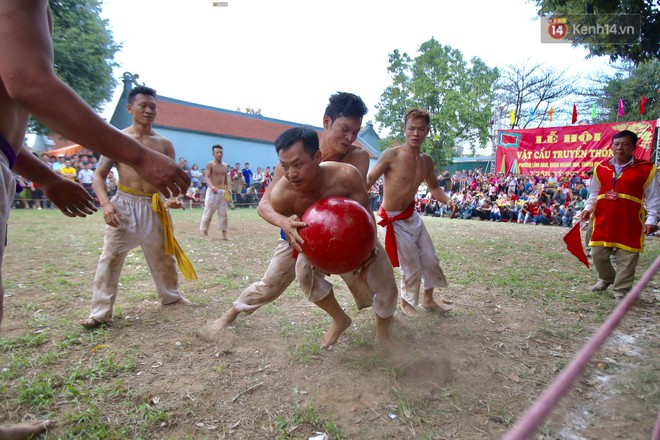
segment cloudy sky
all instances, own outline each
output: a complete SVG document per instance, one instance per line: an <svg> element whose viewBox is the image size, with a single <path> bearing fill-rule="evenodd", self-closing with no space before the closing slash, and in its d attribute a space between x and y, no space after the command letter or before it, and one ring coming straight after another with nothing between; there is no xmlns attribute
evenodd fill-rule
<svg viewBox="0 0 660 440"><path fill-rule="evenodd" d="M609 69L606 58L585 59L586 50L565 44L541 44L541 25L532 4L524 0L464 0L451 2L443 0L337 0L325 2L310 0L229 0L226 7L214 6L212 0L104 0L102 16L108 20L116 41L123 43L123 48L116 58L120 66L116 71L117 78L125 71L140 74L140 81L156 89L160 95L231 110L260 107L263 116L319 126L329 95L339 90L359 94L371 109L364 121L372 120L381 94L391 81L387 71L389 53L396 48L415 57L420 44L434 36L440 43L460 50L467 59L478 56L491 66L526 63L541 63L582 76ZM118 98L117 92L113 101L107 105L104 116L110 116Z"/></svg>

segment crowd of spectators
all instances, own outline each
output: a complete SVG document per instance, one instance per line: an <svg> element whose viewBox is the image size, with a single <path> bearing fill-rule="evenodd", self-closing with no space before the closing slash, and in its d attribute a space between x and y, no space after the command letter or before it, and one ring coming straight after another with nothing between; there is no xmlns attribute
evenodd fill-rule
<svg viewBox="0 0 660 440"><path fill-rule="evenodd" d="M460 219L476 219L495 222L532 223L538 225L552 225L570 227L583 208L588 195L591 173L542 173L522 174L485 173L480 169L473 171L456 171L455 175L446 171L438 176L438 183L450 196L454 203L450 206L438 203L428 192L425 185L420 186L415 202L417 210L425 215L442 216Z"/></svg>
<svg viewBox="0 0 660 440"><path fill-rule="evenodd" d="M94 191L92 187L92 182L98 159L93 153L87 150L71 155L42 153L40 157L43 162L56 173L73 181L80 183L91 196L95 197ZM44 192L34 183L20 176L16 175L17 189L13 207L25 209L35 209L54 208L54 206L45 196ZM112 171L106 180L110 195L116 192L117 185L116 170Z"/></svg>
<svg viewBox="0 0 660 440"><path fill-rule="evenodd" d="M453 205L441 204L430 195L424 182L419 188L415 201L416 208L421 214L433 216L499 222L528 223L571 227L574 218L578 215L588 197L588 188L591 178L590 173L579 173L518 174L486 173L478 169L474 171L457 171L453 174L446 170L438 176L438 183L452 199ZM273 181L271 167L251 169L249 163L237 163L229 171L229 183L232 196L230 207L256 207L267 186ZM92 181L98 158L90 152L85 151L70 156L42 154L41 158L53 171L79 183L95 198ZM207 186L204 166L200 169L197 163L190 166L184 158L179 158L179 165L191 175L191 185L184 197L189 208L202 207ZM14 208L41 209L54 207L36 185L18 176L17 181L22 189L15 197ZM383 182L381 178L369 191L370 208L375 212L379 209L383 196ZM106 183L110 196L116 192L119 177L114 170L109 173Z"/></svg>
<svg viewBox="0 0 660 440"><path fill-rule="evenodd" d="M242 207L256 207L263 193L272 180L272 174L270 165L263 169L257 166L256 172L249 168L249 163L245 163L243 169L237 162L235 167L231 169L229 175L230 189L232 193L231 208ZM57 173L79 183L95 198L92 182L98 159L92 152L85 151L70 155L45 153L41 154L41 160ZM13 207L20 209L41 209L54 207L37 185L17 175L19 190L15 197ZM179 158L179 166L188 172L191 178L191 185L184 197L188 202L188 208L202 207L207 187L205 166L200 169L199 164L193 164L189 168L188 161L184 158ZM106 185L111 198L116 191L119 179L116 169L112 169L106 180Z"/></svg>

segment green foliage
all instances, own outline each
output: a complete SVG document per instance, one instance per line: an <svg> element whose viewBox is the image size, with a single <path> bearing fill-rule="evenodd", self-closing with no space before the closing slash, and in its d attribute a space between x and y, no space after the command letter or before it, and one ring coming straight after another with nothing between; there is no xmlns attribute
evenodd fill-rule
<svg viewBox="0 0 660 440"><path fill-rule="evenodd" d="M57 75L83 98L92 108L99 110L111 97L117 82L112 76L113 68L117 65L114 60L115 53L120 50L121 45L115 42L112 33L108 27L108 21L100 18L101 0L49 0L53 18L53 46L55 63L54 68ZM35 121L31 121L31 129L41 132L48 131L44 126Z"/></svg>
<svg viewBox="0 0 660 440"><path fill-rule="evenodd" d="M481 59L474 57L469 63L465 61L461 52L448 46L444 46L433 38L420 45L418 58L413 59L406 53L401 53L395 49L389 56L389 70L393 82L382 93L375 118L380 125L389 129L391 134L384 142L385 147L404 141L404 115L410 108L419 107L428 110L431 114L430 134L424 149L433 159L436 166L444 166L453 154L452 150L458 142L468 142L474 148L486 145L488 138L494 95L493 85L498 77L498 69L491 69Z"/></svg>
<svg viewBox="0 0 660 440"><path fill-rule="evenodd" d="M623 68L612 77L608 78L597 95L597 105L605 111L601 118L605 121L636 121L642 119L639 110L640 101L643 94L647 98L644 119L655 119L660 117L660 96L657 92L660 88L660 61L654 60L641 63L636 67L630 66L630 70ZM617 117L620 97L624 102L624 117Z"/></svg>
<svg viewBox="0 0 660 440"><path fill-rule="evenodd" d="M582 35L572 38L572 46L583 46L587 48L592 56L608 55L612 61L620 60L627 60L636 64L660 57L660 8L657 1L641 0L621 0L617 1L607 0L534 0L538 8L539 15L547 15L551 14L559 16L586 14L585 20L601 23L607 14L641 14L641 41L637 44L614 44L608 40L606 34L594 35Z"/></svg>

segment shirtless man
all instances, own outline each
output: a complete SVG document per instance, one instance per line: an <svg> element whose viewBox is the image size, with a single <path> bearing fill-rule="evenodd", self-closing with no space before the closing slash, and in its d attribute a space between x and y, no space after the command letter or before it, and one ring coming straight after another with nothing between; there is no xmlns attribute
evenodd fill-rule
<svg viewBox="0 0 660 440"><path fill-rule="evenodd" d="M285 216L273 209L270 200L270 193L284 174L279 163L274 170L273 180L266 189L258 207L258 214L267 221L281 229L280 239L263 278L245 289L233 305L222 317L208 325L201 333L206 338L216 338L221 330L232 324L241 312L252 313L262 306L277 299L294 280L296 276L295 262L291 257L291 246L300 252L303 241L296 229L305 225L297 215ZM360 147L353 145L361 128L362 117L366 114L367 109L360 97L350 93L339 92L331 96L323 118L323 131L320 142L321 161L334 161L353 165L365 179L369 165L369 154ZM360 280L344 280L350 283L349 288L360 308L371 304L372 295L386 298L381 301L386 305L389 297L398 295L392 269L380 245L374 266L367 274L367 286ZM348 316L344 317L325 335L320 348L326 348L335 343L345 328ZM327 301L336 301L331 290L327 297ZM387 312L381 317L387 319L390 310L386 308Z"/></svg>
<svg viewBox="0 0 660 440"><path fill-rule="evenodd" d="M216 212L218 219L218 228L222 231L222 240L228 240L227 233L227 226L228 222L227 211L227 205L231 198L231 192L228 187L229 177L229 169L228 165L222 162L223 154L223 147L220 145L214 145L211 150L215 159L207 163L206 168L207 189L205 199L205 205L200 227L204 237L208 237L208 232L213 213Z"/></svg>
<svg viewBox="0 0 660 440"><path fill-rule="evenodd" d="M118 282L122 266L127 253L136 246L141 246L153 277L161 304L191 304L179 291L175 257L186 278L197 279L192 266L178 246L172 234L171 222L167 208L183 208L183 203L174 196L163 202L156 187L142 179L135 170L124 164L102 156L94 176L93 186L101 206L106 224L104 236L104 248L97 267L94 283L90 317L80 322L85 328L93 328L110 321L118 290ZM133 124L123 131L148 148L174 159L175 153L172 143L151 129L157 115L157 103L155 90L140 85L129 92L127 108L133 119ZM106 177L115 164L121 177L117 192L111 201L107 196Z"/></svg>
<svg viewBox="0 0 660 440"><path fill-rule="evenodd" d="M401 301L402 311L409 316L415 315L419 300L420 282L424 280L424 292L422 305L425 309L446 312L451 310L436 303L433 298L433 287L447 287L446 278L442 271L432 242L424 224L414 208L414 197L421 182L425 181L432 196L441 203L453 203L444 191L439 187L431 157L421 151L421 147L429 131L430 116L426 110L412 109L405 114L405 133L406 141L403 145L390 148L382 153L377 163L368 174L367 186L373 185L384 173L384 197L378 214L382 219L378 224L385 227L385 247L394 267L400 266L401 276Z"/></svg>
<svg viewBox="0 0 660 440"><path fill-rule="evenodd" d="M30 114L61 135L88 148L131 165L160 191L178 194L188 186L189 178L170 158L149 150L111 126L94 112L78 95L58 78L53 69L52 18L47 0L0 0L0 152L0 239L0 266L3 256L9 210L15 187L11 169L17 159L14 171L39 185L54 204L67 216L84 216L96 210L88 194L79 185L55 175L40 161L32 156L22 145ZM49 427L49 421L0 428L0 439L6 440L38 435ZM0 285L0 324L2 319L4 292Z"/></svg>
<svg viewBox="0 0 660 440"><path fill-rule="evenodd" d="M273 210L284 217L298 219L294 222L304 226L300 219L309 206L322 199L333 196L343 196L353 199L369 210L369 202L363 178L355 167L346 164L330 161L321 164L322 158L319 149L318 135L311 128L293 128L283 132L274 143L279 159L279 166L285 178L278 181L274 186L270 195L270 202ZM306 259L303 252L297 258L295 272L301 287L309 299L329 314L333 320L332 326L321 341L321 347L326 348L336 342L339 337L351 324L351 320L342 309L334 297L331 285L324 279L325 275L314 270ZM376 340L381 343L389 343L389 329L396 306L396 287L390 296L374 294L373 304L376 320ZM357 271L340 275L349 286L362 279ZM374 248L374 252L363 269L369 272L376 269L374 262L377 252Z"/></svg>

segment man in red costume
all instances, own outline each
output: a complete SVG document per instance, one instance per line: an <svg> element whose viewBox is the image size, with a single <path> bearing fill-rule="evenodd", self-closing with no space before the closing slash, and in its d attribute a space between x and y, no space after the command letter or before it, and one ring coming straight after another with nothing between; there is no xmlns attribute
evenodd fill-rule
<svg viewBox="0 0 660 440"><path fill-rule="evenodd" d="M639 255L643 250L644 235L655 232L658 228L658 216L660 212L660 194L655 165L647 161L636 159L633 155L638 139L636 134L627 129L616 134L613 138L612 146L613 158L599 163L595 166L593 178L589 190L590 195L581 216L582 221L589 220L593 212L593 229L590 242L592 259L600 277L591 291L603 291L613 284L615 302L619 303L632 286ZM616 247L616 270L610 262L610 256Z"/></svg>

